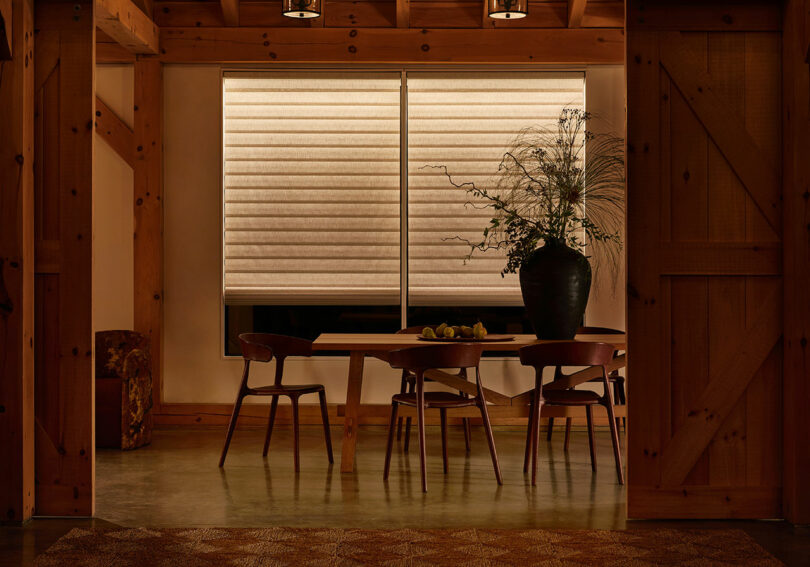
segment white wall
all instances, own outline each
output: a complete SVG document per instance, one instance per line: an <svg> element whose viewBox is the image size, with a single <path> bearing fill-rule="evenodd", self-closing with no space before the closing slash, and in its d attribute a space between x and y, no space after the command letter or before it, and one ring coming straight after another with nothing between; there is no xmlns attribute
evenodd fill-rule
<svg viewBox="0 0 810 567"><path fill-rule="evenodd" d="M133 206L133 170L103 139L101 135L95 134L93 173L95 182L93 194L93 267L92 274L93 296L93 330L132 329L134 321L133 304L133 271L134 261L133 238L134 227ZM133 123L134 75L132 65L99 65L96 69L96 94L125 122L131 127Z"/></svg>
<svg viewBox="0 0 810 567"><path fill-rule="evenodd" d="M166 65L164 69L164 252L165 272L164 369L163 381L164 401L171 403L232 403L239 382L242 364L239 358L224 358L223 347L221 301L221 74L219 66ZM321 357L307 360L290 360L285 370L285 382L319 382L325 384L330 402L345 402L347 358ZM623 132L623 92L615 93L616 88L622 89L622 68L603 69L586 94L590 107L600 107L599 114L616 118L619 130ZM482 374L488 386L512 395L528 389L533 382L532 373L514 360L488 359L482 365ZM362 403L389 403L391 394L399 388L399 374L380 361L367 359ZM587 316L587 323L624 328L623 282L619 284L616 298L600 293L590 306ZM261 368L267 378L273 368Z"/></svg>

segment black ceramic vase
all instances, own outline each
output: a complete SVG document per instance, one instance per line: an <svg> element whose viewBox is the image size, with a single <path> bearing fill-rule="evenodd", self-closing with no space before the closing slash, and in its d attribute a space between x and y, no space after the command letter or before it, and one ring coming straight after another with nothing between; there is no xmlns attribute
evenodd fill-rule
<svg viewBox="0 0 810 567"><path fill-rule="evenodd" d="M581 324L588 299L591 282L591 269L588 260L582 253L567 246L563 240L548 240L544 246L535 250L521 266L519 275L523 299L529 319L533 326L537 338L553 340L569 340L573 338Z"/></svg>

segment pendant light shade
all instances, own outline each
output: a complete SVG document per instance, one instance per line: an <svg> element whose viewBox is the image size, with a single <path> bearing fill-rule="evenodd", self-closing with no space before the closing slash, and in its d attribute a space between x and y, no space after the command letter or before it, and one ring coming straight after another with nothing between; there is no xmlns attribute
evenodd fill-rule
<svg viewBox="0 0 810 567"><path fill-rule="evenodd" d="M495 19L519 19L527 16L528 10L528 0L487 0L488 10L489 17Z"/></svg>
<svg viewBox="0 0 810 567"><path fill-rule="evenodd" d="M315 18L321 15L321 0L282 0L282 11L283 15L293 18Z"/></svg>

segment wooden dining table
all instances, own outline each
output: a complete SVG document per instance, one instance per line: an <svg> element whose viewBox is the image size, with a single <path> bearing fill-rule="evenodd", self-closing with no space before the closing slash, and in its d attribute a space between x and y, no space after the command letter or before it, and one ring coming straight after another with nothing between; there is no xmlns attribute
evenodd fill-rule
<svg viewBox="0 0 810 567"><path fill-rule="evenodd" d="M349 351L349 366L344 418L344 429L342 445L341 472L353 473L357 440L365 357L370 356L387 362L387 352L402 348L438 344L421 340L420 336L413 334L325 333L317 337L313 344L313 351ZM512 397L484 387L485 397L490 404L506 409L505 416L527 416L532 389ZM555 341L539 340L533 335L512 335L510 340L478 343L488 352L516 353L522 346ZM439 370L431 370L424 375L454 389L473 395L477 393L476 385L456 375ZM586 382L601 375L601 368L588 368L569 375L548 385L543 389L566 389ZM613 345L618 352L626 349L626 334L589 334L576 336L575 340L590 342L603 342ZM625 366L626 354L618 354L608 367L608 372Z"/></svg>

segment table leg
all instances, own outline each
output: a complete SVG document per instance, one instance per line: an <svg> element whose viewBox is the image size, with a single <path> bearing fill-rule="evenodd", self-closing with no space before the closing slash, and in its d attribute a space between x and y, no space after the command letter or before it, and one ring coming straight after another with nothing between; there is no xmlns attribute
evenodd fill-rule
<svg viewBox="0 0 810 567"><path fill-rule="evenodd" d="M350 357L344 421L344 430L342 446L341 473L354 472L354 462L356 445L359 428L359 412L361 396L363 372L365 353L352 351Z"/></svg>

